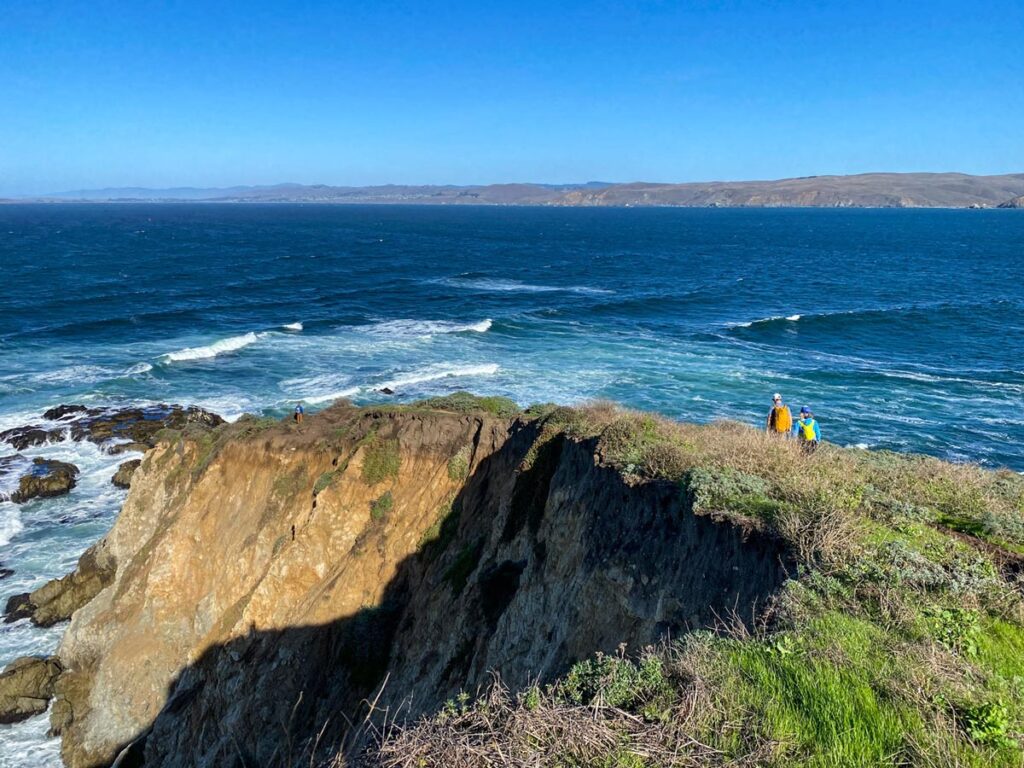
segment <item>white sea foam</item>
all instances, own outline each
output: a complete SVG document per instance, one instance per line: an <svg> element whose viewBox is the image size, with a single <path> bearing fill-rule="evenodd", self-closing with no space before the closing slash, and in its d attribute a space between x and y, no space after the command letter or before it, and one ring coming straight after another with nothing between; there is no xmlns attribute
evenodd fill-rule
<svg viewBox="0 0 1024 768"><path fill-rule="evenodd" d="M490 318L478 321L466 323L447 321L417 320L404 319L385 321L369 326L366 330L375 335L405 338L422 338L440 334L465 333L471 332L478 333L486 333L492 326L493 322Z"/></svg>
<svg viewBox="0 0 1024 768"><path fill-rule="evenodd" d="M119 375L120 371L93 365L73 365L64 368L36 373L31 375L31 380L36 383L51 384L74 383L78 384L95 383Z"/></svg>
<svg viewBox="0 0 1024 768"><path fill-rule="evenodd" d="M449 378L462 377L487 376L494 375L500 369L498 364L487 364L449 367L442 364L427 367L396 378L379 385L392 389Z"/></svg>
<svg viewBox="0 0 1024 768"><path fill-rule="evenodd" d="M726 327L733 328L748 328L757 325L783 320L794 322L799 321L803 315L797 314L787 316L771 316L747 322L731 323Z"/></svg>
<svg viewBox="0 0 1024 768"><path fill-rule="evenodd" d="M4 547L10 543L11 539L23 530L24 526L21 520L20 513L17 505L10 502L4 501L0 503L0 547Z"/></svg>
<svg viewBox="0 0 1024 768"><path fill-rule="evenodd" d="M614 293L610 290L577 285L565 286L559 286L524 283L516 280L483 278L446 278L435 282L455 287L461 287L484 292L514 292L533 293L564 292L580 294L592 294L597 295Z"/></svg>
<svg viewBox="0 0 1024 768"><path fill-rule="evenodd" d="M129 367L125 372L126 376L136 375L148 372L153 370L153 365L147 362L140 362Z"/></svg>
<svg viewBox="0 0 1024 768"><path fill-rule="evenodd" d="M246 334L220 340L209 345L184 349L174 352L168 353L163 356L168 362L189 361L214 358L220 355L241 349L255 343L259 340L259 336L252 331Z"/></svg>
<svg viewBox="0 0 1024 768"><path fill-rule="evenodd" d="M361 391L361 387L356 386L328 394L300 397L296 398L296 402L300 400L310 404L319 404L353 396L357 394Z"/></svg>
<svg viewBox="0 0 1024 768"><path fill-rule="evenodd" d="M291 331L303 331L304 327L302 322L293 322L281 326L283 329Z"/></svg>

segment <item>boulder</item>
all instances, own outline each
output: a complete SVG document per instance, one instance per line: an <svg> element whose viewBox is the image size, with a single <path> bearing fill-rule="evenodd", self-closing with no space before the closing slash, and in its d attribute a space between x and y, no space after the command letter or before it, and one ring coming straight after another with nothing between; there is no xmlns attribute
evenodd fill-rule
<svg viewBox="0 0 1024 768"><path fill-rule="evenodd" d="M5 623L11 623L26 618L31 618L34 608L30 599L30 593L20 593L12 596L7 600L4 611L3 619Z"/></svg>
<svg viewBox="0 0 1024 768"><path fill-rule="evenodd" d="M111 481L116 487L123 488L129 488L132 476L141 463L140 459L125 461L119 466Z"/></svg>
<svg viewBox="0 0 1024 768"><path fill-rule="evenodd" d="M64 428L49 429L37 426L22 426L0 432L0 440L8 443L20 451L28 448L62 440L64 436Z"/></svg>
<svg viewBox="0 0 1024 768"><path fill-rule="evenodd" d="M60 405L44 412L43 418L49 420L59 420L64 419L68 416L88 412L89 409L82 405Z"/></svg>
<svg viewBox="0 0 1024 768"><path fill-rule="evenodd" d="M28 617L36 626L47 627L70 618L73 613L87 603L112 581L114 570L114 563L100 554L101 543L84 552L75 571L59 579L52 580L33 592L13 596L8 600L4 613L4 622L8 623Z"/></svg>
<svg viewBox="0 0 1024 768"><path fill-rule="evenodd" d="M0 581L10 576L14 575L15 571L0 564Z"/></svg>
<svg viewBox="0 0 1024 768"><path fill-rule="evenodd" d="M14 723L45 712L49 701L54 696L54 685L62 670L60 663L55 657L42 658L34 657L22 657L9 664L0 674L0 724Z"/></svg>
<svg viewBox="0 0 1024 768"><path fill-rule="evenodd" d="M33 460L29 473L22 476L19 481L18 489L11 495L10 500L18 503L22 503L34 498L46 498L61 495L70 491L75 485L79 470L74 464L39 457Z"/></svg>

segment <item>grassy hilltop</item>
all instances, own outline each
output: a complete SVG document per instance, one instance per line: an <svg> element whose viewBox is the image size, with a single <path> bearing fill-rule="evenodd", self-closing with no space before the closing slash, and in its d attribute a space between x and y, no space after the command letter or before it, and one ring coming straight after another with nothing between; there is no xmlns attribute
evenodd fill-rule
<svg viewBox="0 0 1024 768"><path fill-rule="evenodd" d="M1014 473L949 463L928 457L825 446L806 456L794 441L774 439L739 424L688 425L598 404L581 408L535 407L522 415L543 422L542 437L594 441L600 459L638 482L656 478L676 482L695 514L722 516L781 537L795 556L798 570L755 625L724 614L718 632L697 632L648 649L631 648L580 663L556 683L511 694L498 683L478 697L465 694L411 728L389 730L370 760L390 767L589 766L632 768L677 765L861 766L1021 766L1024 759L1024 478ZM512 415L516 408L508 401L459 395L414 406Z"/></svg>

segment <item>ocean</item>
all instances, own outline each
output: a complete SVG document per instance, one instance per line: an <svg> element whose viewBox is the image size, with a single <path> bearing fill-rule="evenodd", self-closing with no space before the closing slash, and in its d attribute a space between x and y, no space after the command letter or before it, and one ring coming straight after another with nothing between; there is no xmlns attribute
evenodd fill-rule
<svg viewBox="0 0 1024 768"><path fill-rule="evenodd" d="M360 404L400 402L461 390L509 396L521 404L606 399L696 422L727 418L760 425L777 390L795 407L812 407L826 439L842 445L916 452L1024 472L1024 212L991 210L639 209L168 204L0 205L0 430L31 422L53 404L197 403L232 420L245 412L283 416L301 400L311 412L342 396ZM107 531L125 495L108 480L125 455L111 457L89 443L61 443L23 452L71 461L84 473L69 496L19 505L0 501L0 563L16 573L0 581L0 599L67 573L83 550ZM0 768L58 765L58 743L46 738L46 717L0 727ZM23 622L0 626L0 662L56 649L63 626L41 631ZM0 458L16 451L0 445Z"/></svg>

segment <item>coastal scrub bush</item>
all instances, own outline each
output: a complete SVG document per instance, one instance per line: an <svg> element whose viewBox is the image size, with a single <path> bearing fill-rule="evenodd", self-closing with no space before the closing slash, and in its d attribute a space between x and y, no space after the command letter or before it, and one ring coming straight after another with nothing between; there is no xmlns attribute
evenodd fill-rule
<svg viewBox="0 0 1024 768"><path fill-rule="evenodd" d="M417 404L421 407L432 409L451 411L462 413L472 413L485 412L500 418L514 418L520 414L521 410L515 402L509 398L497 396L479 396L463 391L444 396L424 400Z"/></svg>
<svg viewBox="0 0 1024 768"><path fill-rule="evenodd" d="M398 476L401 463L400 447L398 440L382 440L375 436L365 444L362 468L362 476L364 481L371 486L376 485L389 478L394 478Z"/></svg>
<svg viewBox="0 0 1024 768"><path fill-rule="evenodd" d="M449 459L447 466L448 477L454 482L461 482L466 480L469 474L469 464L471 453L471 447L467 445L460 448L458 452Z"/></svg>
<svg viewBox="0 0 1024 768"><path fill-rule="evenodd" d="M313 490L314 496L319 494L331 485L338 471L325 471L319 476L314 485Z"/></svg>
<svg viewBox="0 0 1024 768"><path fill-rule="evenodd" d="M978 639L981 629L977 613L960 608L927 608L922 612L929 624L932 636L942 645L950 650L968 657L975 657L978 652Z"/></svg>
<svg viewBox="0 0 1024 768"><path fill-rule="evenodd" d="M393 509L394 505L394 500L391 492L388 491L370 503L370 517L375 522L383 521Z"/></svg>

